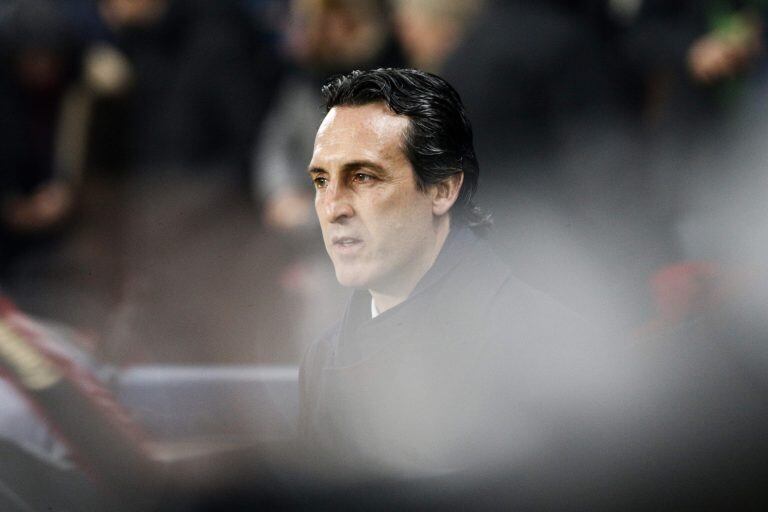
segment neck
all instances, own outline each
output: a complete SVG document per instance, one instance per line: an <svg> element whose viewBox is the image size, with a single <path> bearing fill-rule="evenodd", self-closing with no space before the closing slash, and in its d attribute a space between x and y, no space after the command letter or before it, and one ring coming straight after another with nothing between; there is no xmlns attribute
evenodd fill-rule
<svg viewBox="0 0 768 512"><path fill-rule="evenodd" d="M433 265L444 245L450 230L450 223L447 215L439 219L436 227L434 241L429 250L425 251L425 258L422 259L421 264L414 267L414 271L404 276L396 283L391 282L386 286L369 289L377 310L381 314L405 301L421 279Z"/></svg>

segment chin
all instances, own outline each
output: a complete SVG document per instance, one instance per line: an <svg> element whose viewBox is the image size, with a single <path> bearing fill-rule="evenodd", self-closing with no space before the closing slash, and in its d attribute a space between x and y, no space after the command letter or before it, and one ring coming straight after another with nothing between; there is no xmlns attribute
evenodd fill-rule
<svg viewBox="0 0 768 512"><path fill-rule="evenodd" d="M367 273L357 268L351 268L340 265L334 267L337 280L341 286L353 288L369 288L368 283L369 285L370 280L367 275Z"/></svg>

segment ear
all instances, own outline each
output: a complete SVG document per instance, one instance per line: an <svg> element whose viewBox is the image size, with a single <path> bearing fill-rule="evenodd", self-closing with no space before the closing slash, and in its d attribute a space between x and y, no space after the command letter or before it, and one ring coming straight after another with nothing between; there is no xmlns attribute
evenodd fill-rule
<svg viewBox="0 0 768 512"><path fill-rule="evenodd" d="M441 216L446 214L451 208L457 200L463 181L463 172L459 172L434 185L432 193L432 207L434 216Z"/></svg>

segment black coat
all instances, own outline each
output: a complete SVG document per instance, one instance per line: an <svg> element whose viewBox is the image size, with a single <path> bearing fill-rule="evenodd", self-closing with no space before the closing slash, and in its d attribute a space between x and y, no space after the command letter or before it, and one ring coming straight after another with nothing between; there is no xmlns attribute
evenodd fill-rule
<svg viewBox="0 0 768 512"><path fill-rule="evenodd" d="M310 447L332 457L332 462L399 475L434 474L495 461L501 457L534 447L542 433L540 404L551 387L534 381L548 378L551 370L570 357L565 345L576 345L576 331L582 329L580 319L543 294L516 279L487 243L467 229L458 229L450 235L438 259L406 301L371 320L369 292L355 290L342 321L310 347L303 362L300 376L302 434Z"/></svg>

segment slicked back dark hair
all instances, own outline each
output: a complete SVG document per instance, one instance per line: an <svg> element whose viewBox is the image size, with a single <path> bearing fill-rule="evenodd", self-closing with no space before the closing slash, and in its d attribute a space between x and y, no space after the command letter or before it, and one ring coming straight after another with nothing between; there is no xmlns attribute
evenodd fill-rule
<svg viewBox="0 0 768 512"><path fill-rule="evenodd" d="M479 168L474 149L472 128L459 95L451 85L436 75L418 70L382 68L368 71L354 71L348 74L331 78L322 88L327 112L337 106L359 106L382 102L395 114L408 117L409 123L403 137L403 150L414 169L417 185L421 191L452 176L464 172L463 182L456 202L451 210L452 219L478 230L485 230L490 224L490 217L473 204L473 196L478 186Z"/></svg>

